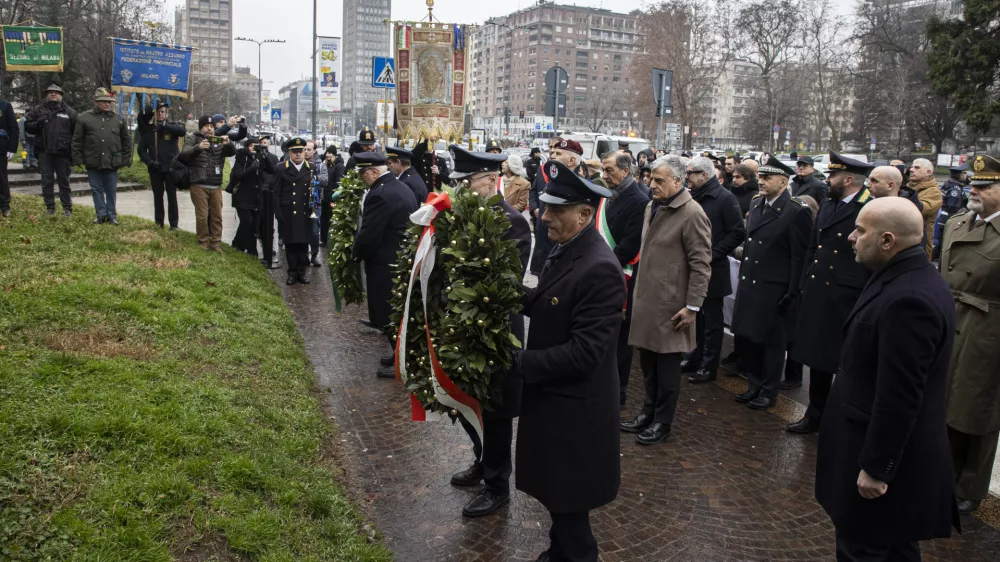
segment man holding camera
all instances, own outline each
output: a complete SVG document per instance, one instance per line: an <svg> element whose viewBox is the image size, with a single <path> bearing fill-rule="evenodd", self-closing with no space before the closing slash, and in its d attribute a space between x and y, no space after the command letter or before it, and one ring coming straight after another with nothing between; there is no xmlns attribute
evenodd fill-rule
<svg viewBox="0 0 1000 562"><path fill-rule="evenodd" d="M164 228L164 212L163 195L167 196L168 216L171 231L177 231L179 217L175 183L170 171L172 160L179 154L181 140L186 136L186 129L182 123L168 122L168 107L165 101L159 101L156 106L153 114L145 114L139 119L137 135L138 139L137 148L139 158L147 166L154 199L154 220L159 227Z"/></svg>
<svg viewBox="0 0 1000 562"><path fill-rule="evenodd" d="M223 222L222 217L223 196L220 189L222 181L225 158L236 154L236 149L229 136L216 136L211 116L205 115L198 120L199 131L188 136L185 140L185 146L178 159L189 167L190 179L190 195L195 207L196 221L196 232L200 245L207 250L220 252Z"/></svg>
<svg viewBox="0 0 1000 562"><path fill-rule="evenodd" d="M25 118L25 131L35 136L35 147L42 179L42 192L48 214L55 214L54 183L58 177L60 201L66 217L71 216L72 202L69 181L72 169L71 161L72 139L77 122L77 113L63 101L63 90L53 83L45 91L46 100L28 112Z"/></svg>

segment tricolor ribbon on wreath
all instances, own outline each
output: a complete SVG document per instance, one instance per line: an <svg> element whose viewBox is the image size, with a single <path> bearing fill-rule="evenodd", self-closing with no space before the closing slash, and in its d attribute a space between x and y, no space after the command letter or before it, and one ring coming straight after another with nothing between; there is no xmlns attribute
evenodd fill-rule
<svg viewBox="0 0 1000 562"><path fill-rule="evenodd" d="M394 361L396 378L406 386L408 376L406 369L406 337L409 320L410 300L415 280L419 278L424 312L424 329L427 337L429 358L432 370L431 381L436 401L446 407L453 409L467 421L475 430L481 443L483 438L483 425L481 408L478 401L464 393L446 374L439 362L427 320L427 288L435 263L436 250L434 220L440 212L451 208L450 198L446 192L430 194L426 203L410 215L411 222L424 226L418 244L408 284L404 309L396 342L396 352ZM412 417L413 421L426 421L426 413L418 398L411 393L410 398Z"/></svg>
<svg viewBox="0 0 1000 562"><path fill-rule="evenodd" d="M616 249L617 243L612 235L607 219L606 212L608 203L610 199L605 198L600 201L595 225L597 230L605 241L606 241L612 250ZM638 262L641 254L637 252L636 256L623 267L623 271L627 287L630 280L634 272L634 267ZM627 297L626 301L623 305L623 311L627 304Z"/></svg>

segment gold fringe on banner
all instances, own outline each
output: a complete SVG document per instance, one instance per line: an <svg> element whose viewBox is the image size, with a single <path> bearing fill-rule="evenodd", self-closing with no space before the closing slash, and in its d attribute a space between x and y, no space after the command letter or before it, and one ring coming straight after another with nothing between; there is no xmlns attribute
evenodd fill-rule
<svg viewBox="0 0 1000 562"><path fill-rule="evenodd" d="M194 100L193 96L190 91L184 92L178 90L174 90L162 88L151 88L127 86L115 86L111 89L117 92L155 94L172 96L184 98L190 101Z"/></svg>

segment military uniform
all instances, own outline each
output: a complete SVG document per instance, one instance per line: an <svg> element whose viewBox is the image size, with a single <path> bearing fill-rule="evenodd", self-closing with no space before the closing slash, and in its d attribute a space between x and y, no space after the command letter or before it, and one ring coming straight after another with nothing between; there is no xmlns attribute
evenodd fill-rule
<svg viewBox="0 0 1000 562"><path fill-rule="evenodd" d="M419 204L423 204L427 199L429 192L426 184L419 174L411 165L413 155L410 151L397 147L389 147L386 149L388 158L395 158L408 166L397 178L411 189Z"/></svg>
<svg viewBox="0 0 1000 562"><path fill-rule="evenodd" d="M297 282L308 284L310 280L304 275L309 263L309 243L313 236L312 219L312 190L318 188L314 184L315 168L306 160L298 167L288 159L279 166L272 180L272 190L277 201L283 227L283 241L285 245L286 261L288 272L287 284L291 285ZM306 142L300 138L296 138L289 142L289 152L305 150Z"/></svg>
<svg viewBox="0 0 1000 562"><path fill-rule="evenodd" d="M557 245L547 259L535 289L526 288L522 300L525 314L532 319L526 349L515 359L516 370L524 382L516 450L516 488L539 500L550 512L552 519L548 556L550 560L597 561L597 545L590 527L589 511L614 501L620 484L620 461L618 385L615 344L621 324L621 308L626 296L624 278L619 260L591 223L565 244ZM556 161L544 165L550 181L540 199L547 205L586 203L595 207L600 197L609 197L611 192L586 180Z"/></svg>
<svg viewBox="0 0 1000 562"><path fill-rule="evenodd" d="M483 412L483 442L479 442L475 431L464 418L460 421L472 440L476 460L468 469L453 475L451 482L457 486L476 486L482 481L485 485L482 491L463 508L463 516L476 517L491 513L509 501L509 481L512 470L511 448L513 437L513 420L520 412L522 380L509 372L504 379L499 399L491 401L490 408ZM450 149L454 155L455 171L450 174L450 179L461 180L483 173L499 173L506 156L467 151L453 144ZM496 206L504 210L511 223L502 240L515 240L518 246L522 277L527 267L531 249L531 233L526 219L505 201L501 200ZM511 314L510 318L512 335L524 342L524 319L522 314Z"/></svg>
<svg viewBox="0 0 1000 562"><path fill-rule="evenodd" d="M962 511L969 511L987 496L1000 432L1000 377L1000 306L1000 216L996 212L988 217L981 217L969 210L962 210L947 222L944 229L941 252L940 269L954 296L956 308L956 336L951 360L947 409L947 421L957 482L956 492ZM978 155L973 164L974 174L971 185L979 190L1000 190L1000 161L985 155Z"/></svg>
<svg viewBox="0 0 1000 562"><path fill-rule="evenodd" d="M731 328L746 344L740 352L746 364L749 384L748 392L738 395L737 400L758 409L768 408L774 405L777 397L787 345L796 325L796 304L799 294L800 278L812 228L810 212L801 201L792 197L786 188L769 205L763 193L754 198L748 216L747 234ZM794 172L772 156L760 169L759 174L791 176Z"/></svg>
<svg viewBox="0 0 1000 562"><path fill-rule="evenodd" d="M856 261L852 246L848 239L855 227L856 218L871 196L865 187L839 200L830 199L822 200L806 257L801 286L802 292L795 339L790 355L793 360L810 367L809 406L805 416L788 427L789 431L803 433L818 431L833 379L840 363L842 327L871 275L871 271ZM841 170L867 177L874 166L830 152L831 176Z"/></svg>

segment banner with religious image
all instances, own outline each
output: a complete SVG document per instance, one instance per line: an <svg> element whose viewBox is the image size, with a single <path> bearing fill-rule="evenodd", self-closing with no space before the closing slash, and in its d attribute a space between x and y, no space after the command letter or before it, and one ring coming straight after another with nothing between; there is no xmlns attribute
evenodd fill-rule
<svg viewBox="0 0 1000 562"><path fill-rule="evenodd" d="M395 24L396 95L397 123L400 139L443 139L452 142L460 141L464 131L466 68L468 26L435 22L399 23Z"/></svg>

